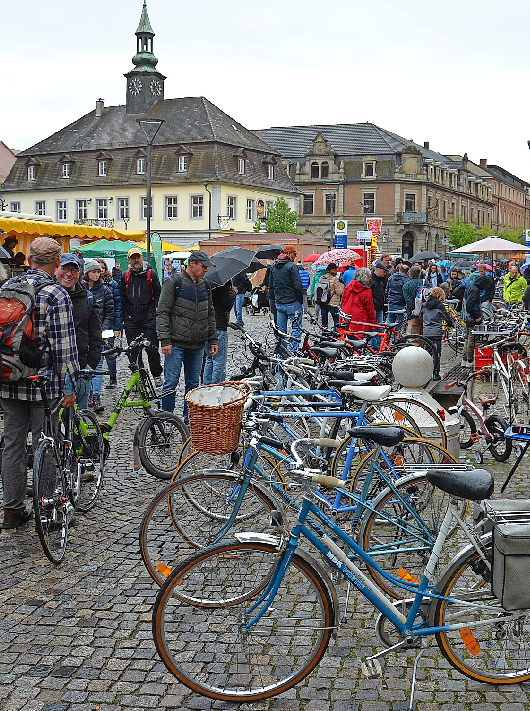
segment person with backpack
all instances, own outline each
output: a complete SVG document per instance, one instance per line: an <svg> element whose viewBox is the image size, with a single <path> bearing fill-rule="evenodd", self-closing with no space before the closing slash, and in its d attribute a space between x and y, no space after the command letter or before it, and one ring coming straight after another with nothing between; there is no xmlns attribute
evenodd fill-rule
<svg viewBox="0 0 530 711"><path fill-rule="evenodd" d="M161 289L157 274L143 259L142 251L136 247L132 247L128 252L127 256L129 267L124 273L121 283L121 291L124 321L124 329L127 342L131 343L137 336L144 335L150 342L150 347L146 349L150 370L158 387L162 385L162 369L156 332L156 311ZM130 353L129 359L133 364L137 359L137 353ZM140 355L139 365L142 365L142 360Z"/></svg>
<svg viewBox="0 0 530 711"><path fill-rule="evenodd" d="M441 360L441 347L443 332L443 322L450 326L453 322L451 317L446 310L443 304L445 300L445 291L440 287L433 287L430 291L429 295L422 305L420 312L419 317L423 324L423 335L427 336L432 342L437 352ZM434 370L432 380L436 381L441 379L439 370Z"/></svg>
<svg viewBox="0 0 530 711"><path fill-rule="evenodd" d="M68 293L54 279L55 270L60 266L61 247L57 241L48 237L37 237L30 245L28 259L30 269L24 274L7 281L0 290L0 314L3 328L11 324L11 332L1 345L0 395L4 418L4 445L2 461L3 507L2 529L15 529L25 524L31 517L24 504L27 484L27 459L26 442L28 430L32 433L33 451L39 442L44 418L44 410L39 389L26 380L26 376L40 372L50 372L46 387L47 396L54 403L63 396L65 380L68 375L74 387L77 383L79 366L72 306ZM69 408L75 403L75 394L64 395L62 407ZM25 347L21 348L23 332L26 336Z"/></svg>
<svg viewBox="0 0 530 711"><path fill-rule="evenodd" d="M322 327L328 328L328 315L332 316L334 329L338 329L339 319L338 308L341 296L345 288L337 276L338 270L337 264L331 264L327 266L324 274L319 281L316 292L316 299L321 311Z"/></svg>
<svg viewBox="0 0 530 711"><path fill-rule="evenodd" d="M409 280L403 286L403 293L405 300L406 307L407 329L407 334L421 334L422 328L419 317L414 314L416 303L416 297L419 287L423 285L423 280L421 272L421 267L417 264L413 264L409 270Z"/></svg>
<svg viewBox="0 0 530 711"><path fill-rule="evenodd" d="M162 410L173 413L175 406L175 390L179 382L181 370L184 365L185 393L199 385L205 346L208 342L210 355L216 356L219 350L214 308L210 285L203 279L211 262L203 250L191 252L187 265L184 271L168 279L163 283L156 315L156 328L164 356L164 377L163 392L169 393L162 398ZM187 408L184 400L184 417L187 421Z"/></svg>
<svg viewBox="0 0 530 711"><path fill-rule="evenodd" d="M270 281L275 297L277 313L277 324L280 331L287 334L287 322L291 320L292 336L295 339L301 340L302 331L303 305L303 292L300 274L294 262L297 253L295 247L288 244L278 256L271 269L270 276ZM298 350L299 344L294 340L288 342L288 347L293 353Z"/></svg>
<svg viewBox="0 0 530 711"><path fill-rule="evenodd" d="M226 369L228 342L228 337L227 328L230 312L234 303L235 295L229 283L212 289L212 300L215 313L215 319L218 343L218 352L212 355L209 342L204 347L205 357L205 361L203 375L203 384L207 385L220 383L226 380Z"/></svg>
<svg viewBox="0 0 530 711"><path fill-rule="evenodd" d="M308 289L310 285L310 274L304 267L301 261L297 262L297 266L300 276L302 284L303 296L303 311L306 315L308 311Z"/></svg>
<svg viewBox="0 0 530 711"><path fill-rule="evenodd" d="M520 273L516 265L515 264L510 266L509 270L503 281L503 298L509 305L521 303L523 302L523 298L527 285L526 280Z"/></svg>

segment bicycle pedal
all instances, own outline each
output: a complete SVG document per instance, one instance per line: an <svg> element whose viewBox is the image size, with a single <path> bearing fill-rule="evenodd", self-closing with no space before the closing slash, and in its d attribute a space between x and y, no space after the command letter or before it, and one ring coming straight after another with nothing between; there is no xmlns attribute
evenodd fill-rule
<svg viewBox="0 0 530 711"><path fill-rule="evenodd" d="M369 679L374 679L382 677L382 667L378 659L366 659L361 665L361 672L365 677Z"/></svg>

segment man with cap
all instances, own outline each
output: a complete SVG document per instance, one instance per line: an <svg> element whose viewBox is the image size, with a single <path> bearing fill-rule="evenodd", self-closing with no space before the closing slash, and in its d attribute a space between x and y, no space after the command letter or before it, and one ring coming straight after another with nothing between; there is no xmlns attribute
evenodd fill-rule
<svg viewBox="0 0 530 711"><path fill-rule="evenodd" d="M127 258L130 267L124 272L121 282L121 289L124 324L124 329L128 344L140 335L145 335L151 344L147 351L150 370L158 387L162 384L162 369L156 332L156 311L161 289L157 274L143 259L143 254L139 248L133 247L128 251ZM132 362L136 360L136 353L131 353L129 357Z"/></svg>
<svg viewBox="0 0 530 711"><path fill-rule="evenodd" d="M372 291L375 312L376 314L376 322L379 324L383 323L384 319L384 312L386 285L389 273L389 269L383 262L377 261L374 266L372 271L372 275L369 286Z"/></svg>
<svg viewBox="0 0 530 711"><path fill-rule="evenodd" d="M18 278L32 283L37 291L34 314L35 335L40 345L45 347L41 363L42 370L50 373L46 388L48 398L54 403L63 396L67 374L75 388L77 382L79 367L71 302L67 292L53 278L56 270L60 265L61 247L57 241L48 237L38 237L31 243L28 256L29 270ZM27 512L24 505L27 482L27 462L26 441L28 430L32 431L32 441L34 450L39 442L44 416L44 411L40 390L26 380L0 383L0 395L4 418L4 447L2 461L3 505L3 529L15 529L27 522L32 514ZM64 396L63 407L71 407L75 401L75 393Z"/></svg>
<svg viewBox="0 0 530 711"><path fill-rule="evenodd" d="M211 262L206 253L202 250L191 252L186 268L181 273L169 278L163 283L156 314L156 330L161 343L164 356L164 377L163 392L173 392L162 397L162 410L173 413L175 405L175 396L174 391L179 382L182 367L184 365L185 393L199 385L205 344L209 343L209 352L214 357L218 351L218 340L213 302L210 287L203 279ZM184 417L186 418L186 407L184 402Z"/></svg>
<svg viewBox="0 0 530 711"><path fill-rule="evenodd" d="M299 340L302 334L303 300L303 291L301 278L297 267L294 262L297 252L293 245L287 245L275 261L270 272L270 279L275 298L277 313L277 321L278 329L284 333L287 333L287 322L291 321L292 336ZM288 347L293 353L298 350L299 342L289 340Z"/></svg>

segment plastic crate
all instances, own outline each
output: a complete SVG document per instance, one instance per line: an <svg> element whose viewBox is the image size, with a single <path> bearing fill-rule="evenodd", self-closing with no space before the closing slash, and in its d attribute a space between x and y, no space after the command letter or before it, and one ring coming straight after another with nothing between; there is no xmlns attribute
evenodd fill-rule
<svg viewBox="0 0 530 711"><path fill-rule="evenodd" d="M475 370L492 365L493 361L493 348L488 346L475 346L474 355L474 366ZM505 353L501 356L504 364L508 363L507 362L507 354Z"/></svg>

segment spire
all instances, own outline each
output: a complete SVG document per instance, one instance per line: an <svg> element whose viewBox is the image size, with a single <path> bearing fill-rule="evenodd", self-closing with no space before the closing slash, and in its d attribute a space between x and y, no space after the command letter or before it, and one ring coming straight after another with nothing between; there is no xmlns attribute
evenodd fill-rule
<svg viewBox="0 0 530 711"><path fill-rule="evenodd" d="M157 68L158 60L153 52L153 41L154 35L147 12L146 0L144 0L139 24L135 34L137 39L137 51L132 60L134 68L125 74L127 81L126 113L142 113L147 111L154 102L164 99L164 81L166 77L159 72Z"/></svg>
<svg viewBox="0 0 530 711"><path fill-rule="evenodd" d="M150 24L149 18L147 12L146 0L144 0L141 16L138 28L136 31L136 35L145 34L149 34L154 36L154 33Z"/></svg>

